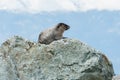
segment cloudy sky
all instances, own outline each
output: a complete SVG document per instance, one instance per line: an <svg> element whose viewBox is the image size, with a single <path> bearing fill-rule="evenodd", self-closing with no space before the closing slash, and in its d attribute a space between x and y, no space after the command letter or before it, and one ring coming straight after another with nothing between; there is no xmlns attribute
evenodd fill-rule
<svg viewBox="0 0 120 80"><path fill-rule="evenodd" d="M101 51L112 61L114 68L116 74L120 74L120 69L119 71L120 65L120 57L119 59L120 53L120 25L120 0L0 0L0 44L1 44L7 39L15 35L18 35L35 42L37 42L37 39L40 32L46 28L53 26L60 22L63 22L71 26L70 30L65 32L64 36L66 36L72 38L78 39L97 49Z"/></svg>
<svg viewBox="0 0 120 80"><path fill-rule="evenodd" d="M0 0L0 9L3 10L9 11L20 12L38 13L45 12L61 11L73 11L77 12L84 11L84 12L92 10L99 10L97 11L107 10L111 11L120 10L120 4L119 6L120 0L33 0L35 1L31 0Z"/></svg>

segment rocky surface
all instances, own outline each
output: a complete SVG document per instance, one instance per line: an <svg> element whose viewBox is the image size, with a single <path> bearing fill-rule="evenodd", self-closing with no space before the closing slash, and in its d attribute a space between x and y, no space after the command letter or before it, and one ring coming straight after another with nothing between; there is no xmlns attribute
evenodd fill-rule
<svg viewBox="0 0 120 80"><path fill-rule="evenodd" d="M120 75L115 75L117 76L114 76L112 80L120 80Z"/></svg>
<svg viewBox="0 0 120 80"><path fill-rule="evenodd" d="M15 36L9 39L1 45L0 50L0 80L112 80L112 77L114 74L113 68L111 63L104 54L101 53L101 52L94 49L80 41L72 39L64 39L52 42L52 43L48 45L40 44L23 39L22 37Z"/></svg>

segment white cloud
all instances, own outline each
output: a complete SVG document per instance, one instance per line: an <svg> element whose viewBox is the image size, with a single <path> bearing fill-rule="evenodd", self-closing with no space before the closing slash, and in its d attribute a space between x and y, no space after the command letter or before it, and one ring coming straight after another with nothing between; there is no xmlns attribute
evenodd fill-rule
<svg viewBox="0 0 120 80"><path fill-rule="evenodd" d="M120 0L78 0L75 2L79 1L80 2L78 3L82 5L79 5L79 9L83 11L94 10L120 10L120 4L119 6Z"/></svg>
<svg viewBox="0 0 120 80"><path fill-rule="evenodd" d="M81 11L96 10L120 10L120 4L119 6L120 0L0 0L0 10L6 10L11 11L24 12L37 13L47 11L45 12L58 11Z"/></svg>
<svg viewBox="0 0 120 80"><path fill-rule="evenodd" d="M22 5L19 1L15 0L0 0L0 9L3 10L20 10L24 9L24 5L23 7Z"/></svg>

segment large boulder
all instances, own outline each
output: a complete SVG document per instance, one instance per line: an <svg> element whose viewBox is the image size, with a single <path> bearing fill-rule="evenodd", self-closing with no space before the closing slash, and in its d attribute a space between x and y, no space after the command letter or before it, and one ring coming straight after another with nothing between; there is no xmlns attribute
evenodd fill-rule
<svg viewBox="0 0 120 80"><path fill-rule="evenodd" d="M99 51L98 51L84 43L78 40L72 39L63 39L56 41L55 41L48 45L42 44L37 43L26 40L21 37L15 36L9 39L1 45L0 50L0 80L112 80L112 78L114 74L113 68L111 63L105 55Z"/></svg>

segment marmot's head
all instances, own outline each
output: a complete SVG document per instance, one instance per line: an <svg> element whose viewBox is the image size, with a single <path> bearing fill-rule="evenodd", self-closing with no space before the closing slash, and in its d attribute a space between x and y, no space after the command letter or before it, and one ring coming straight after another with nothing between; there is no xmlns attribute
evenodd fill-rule
<svg viewBox="0 0 120 80"><path fill-rule="evenodd" d="M59 29L65 30L64 31L69 29L70 27L70 26L64 23L58 23L56 27L57 31Z"/></svg>

